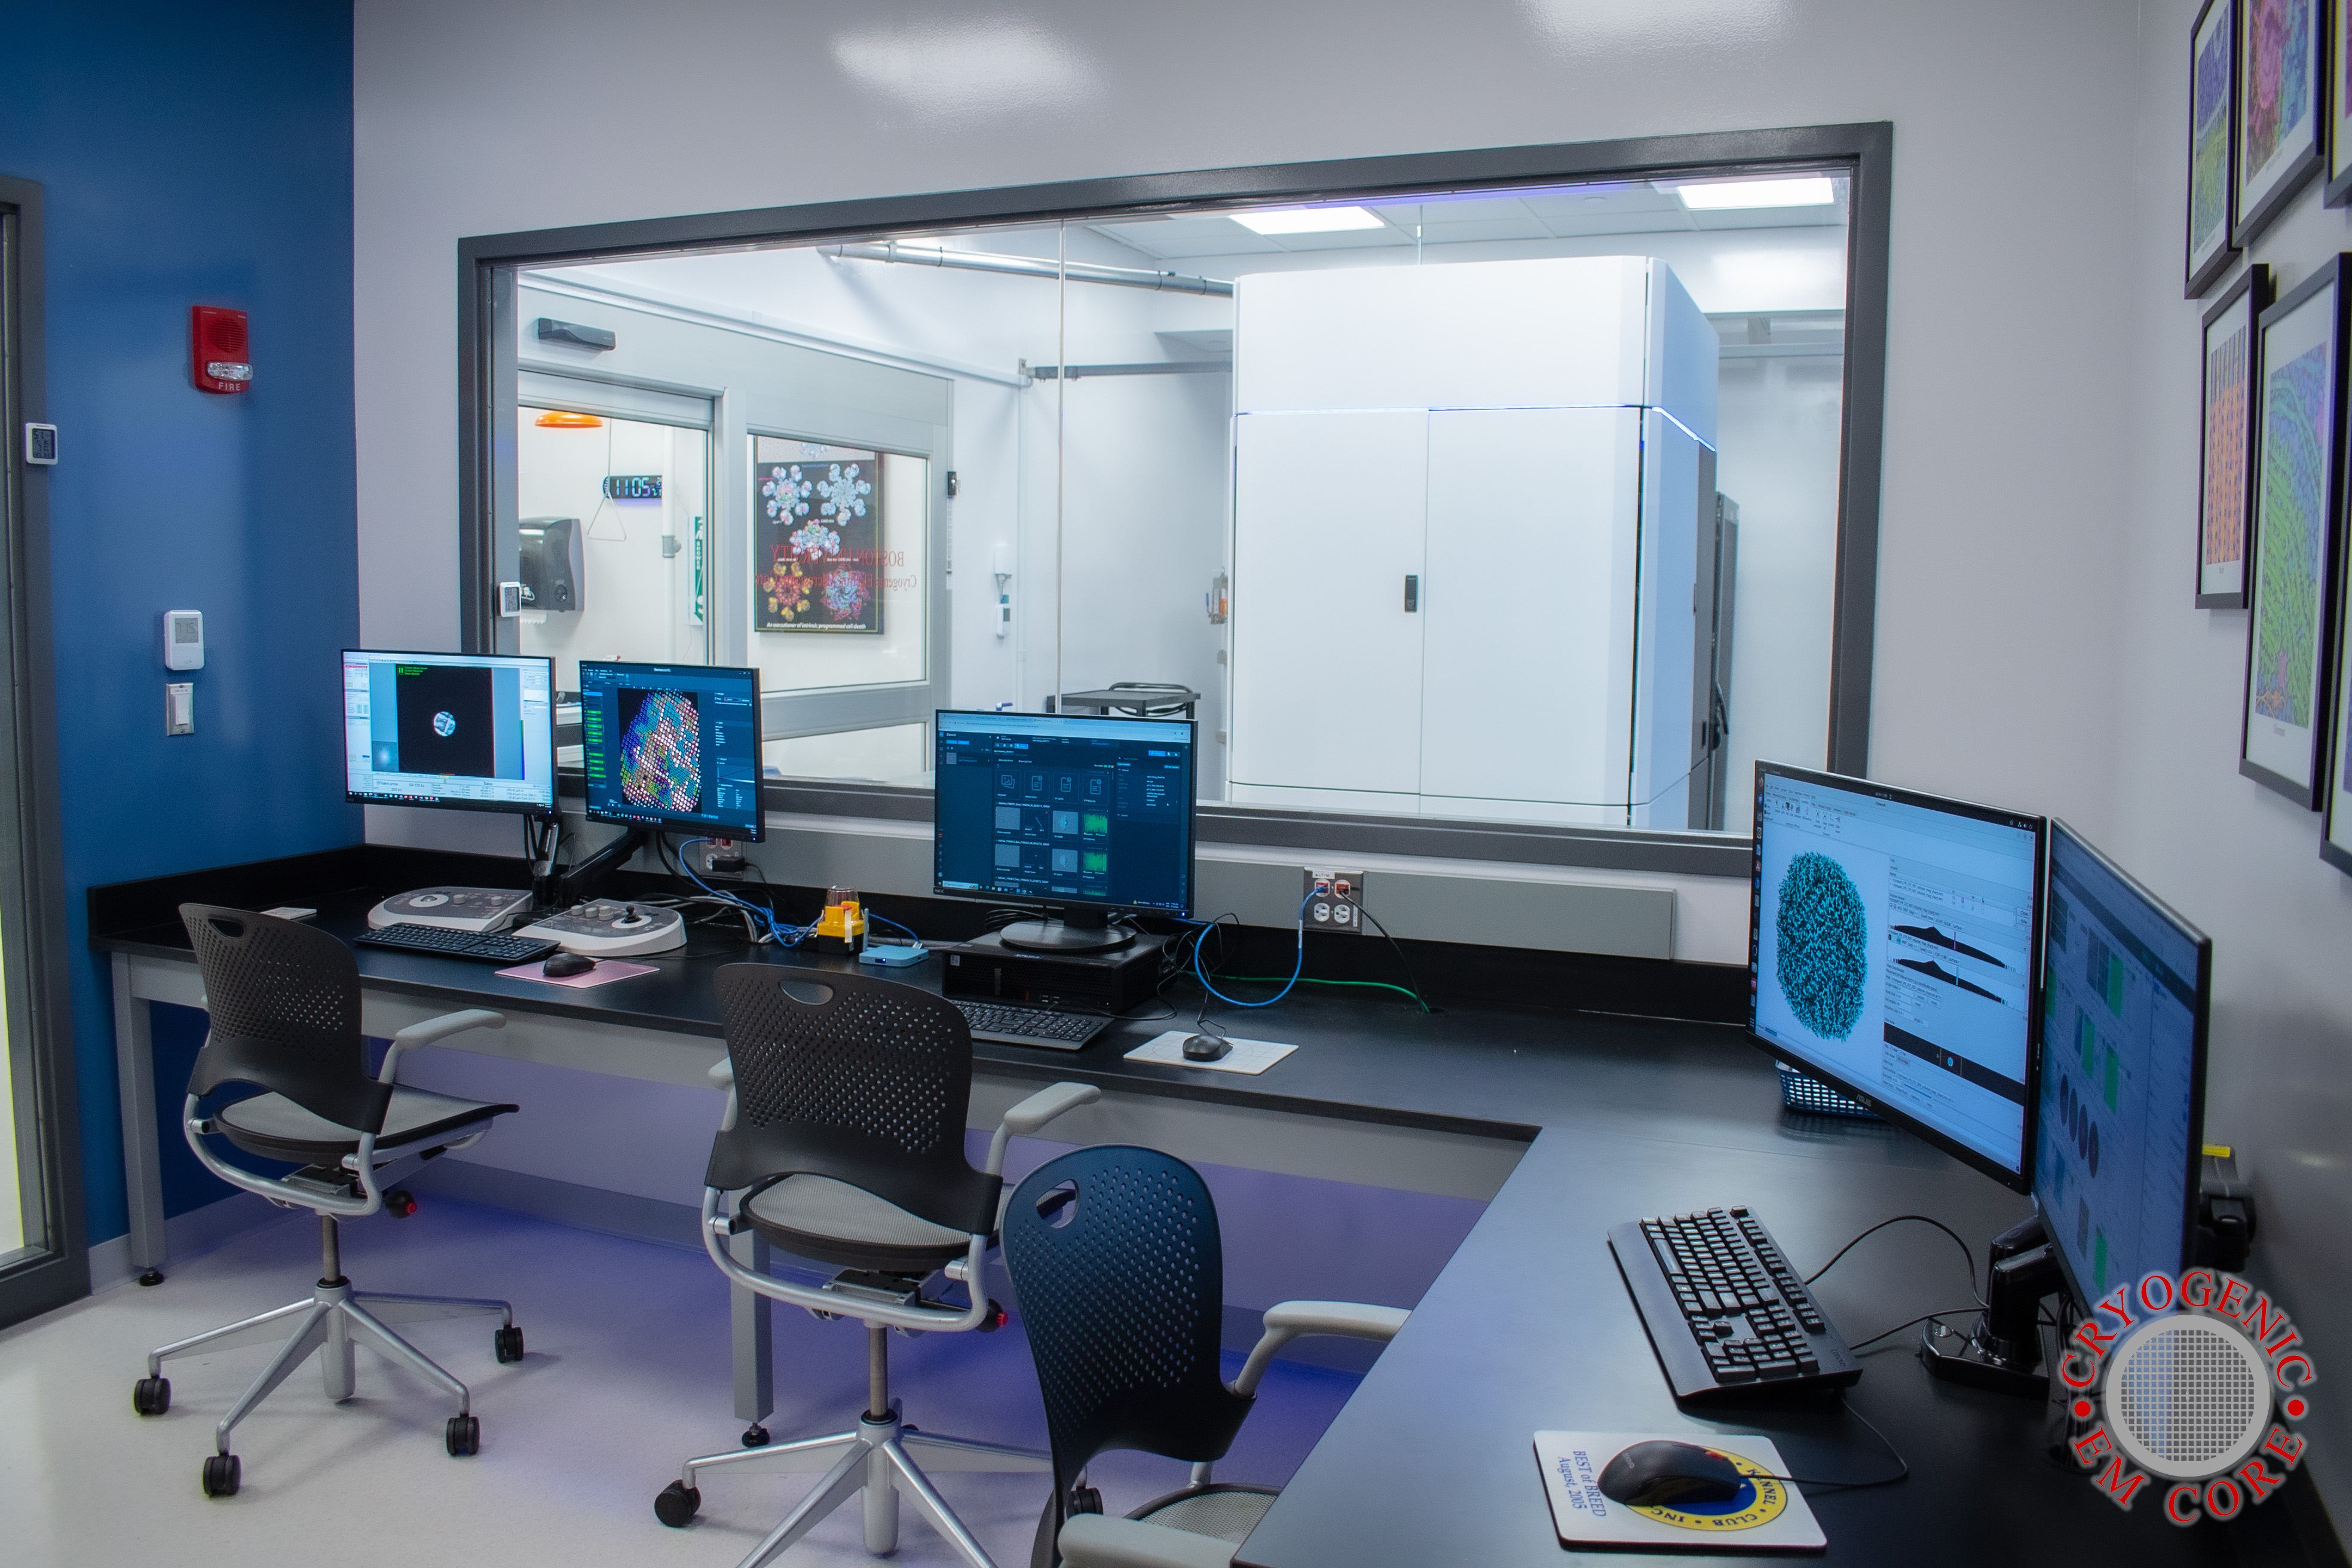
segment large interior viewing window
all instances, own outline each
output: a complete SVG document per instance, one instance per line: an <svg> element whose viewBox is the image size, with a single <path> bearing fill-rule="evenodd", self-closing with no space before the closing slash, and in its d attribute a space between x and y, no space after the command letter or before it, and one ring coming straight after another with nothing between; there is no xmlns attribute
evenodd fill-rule
<svg viewBox="0 0 2352 1568"><path fill-rule="evenodd" d="M468 633L485 647L555 655L560 686L581 656L756 666L771 793L802 809L913 816L929 786L936 709L1171 713L1195 718L1205 837L1297 843L1307 823L1333 843L1506 858L1721 869L1749 830L1756 760L1860 772L1864 761L1885 273L1885 127L1840 127L1614 146L1526 149L848 204L466 242Z"/></svg>

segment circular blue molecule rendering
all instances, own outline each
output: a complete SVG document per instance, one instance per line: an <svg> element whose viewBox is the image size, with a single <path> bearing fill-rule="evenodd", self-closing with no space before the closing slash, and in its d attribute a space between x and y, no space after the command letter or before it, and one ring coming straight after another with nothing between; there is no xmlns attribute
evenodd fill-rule
<svg viewBox="0 0 2352 1568"><path fill-rule="evenodd" d="M446 710L442 710L436 713L432 721L432 726L436 735L446 739L452 734L457 727L457 723L453 714Z"/></svg>
<svg viewBox="0 0 2352 1568"><path fill-rule="evenodd" d="M1797 1018L1818 1037L1843 1039L1849 1036L1862 1013L1867 963L1867 926L1862 898L1847 873L1833 858L1817 852L1805 852L1791 861L1780 886L1778 907L1778 972L1780 989Z"/></svg>

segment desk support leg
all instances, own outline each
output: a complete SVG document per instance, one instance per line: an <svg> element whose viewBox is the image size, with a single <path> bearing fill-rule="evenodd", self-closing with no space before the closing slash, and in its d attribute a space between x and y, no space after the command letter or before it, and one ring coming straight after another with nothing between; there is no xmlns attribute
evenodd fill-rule
<svg viewBox="0 0 2352 1568"><path fill-rule="evenodd" d="M150 1004L132 995L129 955L115 953L111 963L118 1080L122 1127L131 1258L143 1285L161 1283L166 1247L153 1072Z"/></svg>
<svg viewBox="0 0 2352 1568"><path fill-rule="evenodd" d="M739 1286L730 1286L730 1311L735 1413L752 1429L761 1428L772 1408L772 1302L765 1297ZM755 1233L748 1230L730 1238L728 1248L737 1262L749 1270L764 1275L770 1268L770 1244Z"/></svg>

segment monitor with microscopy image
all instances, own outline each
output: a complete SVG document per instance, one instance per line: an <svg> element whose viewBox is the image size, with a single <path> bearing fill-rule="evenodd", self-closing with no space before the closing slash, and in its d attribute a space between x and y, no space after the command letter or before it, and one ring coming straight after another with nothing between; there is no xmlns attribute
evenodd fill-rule
<svg viewBox="0 0 2352 1568"><path fill-rule="evenodd" d="M760 698L757 669L583 660L580 662L583 771L589 817L608 823L677 830L745 842L760 841L763 821L759 795L761 773Z"/></svg>
<svg viewBox="0 0 2352 1568"><path fill-rule="evenodd" d="M1759 763L1751 933L1751 1036L1774 1055L2015 1189L2026 1191L2039 1026L2035 966L2042 938L2044 818L1889 788L1868 781Z"/></svg>
<svg viewBox="0 0 2352 1568"><path fill-rule="evenodd" d="M347 798L356 803L408 805L513 813L543 818L554 816L556 797L551 660L544 657L345 650L341 660Z"/></svg>

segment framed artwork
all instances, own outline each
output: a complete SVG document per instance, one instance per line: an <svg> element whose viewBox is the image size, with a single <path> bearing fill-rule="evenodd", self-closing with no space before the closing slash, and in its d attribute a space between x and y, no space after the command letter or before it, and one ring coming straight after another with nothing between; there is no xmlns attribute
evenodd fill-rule
<svg viewBox="0 0 2352 1568"><path fill-rule="evenodd" d="M2255 262L2204 315L2201 384L2200 481L2196 605L2203 608L2242 608L2245 604L2245 563L2253 500L2253 438L2258 411L2254 394L2261 379L2258 318L2273 301L2269 268Z"/></svg>
<svg viewBox="0 0 2352 1568"><path fill-rule="evenodd" d="M2325 205L2336 207L2352 201L2352 46L2347 46L2347 21L2352 21L2352 6L2344 0L2328 0L2327 50L2327 79L2335 89L2326 95L2329 122L2327 178L2325 194Z"/></svg>
<svg viewBox="0 0 2352 1568"><path fill-rule="evenodd" d="M2324 8L2337 0L2234 0L2239 11L2236 54L2236 172L2232 199L2231 244L2245 249L2326 163L2323 113L2325 100Z"/></svg>
<svg viewBox="0 0 2352 1568"><path fill-rule="evenodd" d="M878 453L762 437L757 438L751 501L753 561L751 626L754 632L879 635L882 631L881 468Z"/></svg>
<svg viewBox="0 0 2352 1568"><path fill-rule="evenodd" d="M2321 791L2323 801L2322 858L2340 870L2352 872L2352 745L2347 729L2352 726L2352 714L2346 710L2352 702L2352 680L2344 667L2347 653L2352 653L2344 623L2348 606L2342 584L2338 582L2336 606L2334 721L2326 751L2326 769ZM2339 577L2347 563L2339 562Z"/></svg>
<svg viewBox="0 0 2352 1568"><path fill-rule="evenodd" d="M2336 542L2343 491L2343 396L2348 254L2331 258L2260 317L2255 522L2249 558L2249 636L2240 772L2314 810L2319 809L2333 662Z"/></svg>
<svg viewBox="0 0 2352 1568"><path fill-rule="evenodd" d="M2235 172L2234 58L2236 0L2207 0L2192 26L2189 164L2185 294L2197 299L2227 269L2240 250L2231 243L2231 197Z"/></svg>

